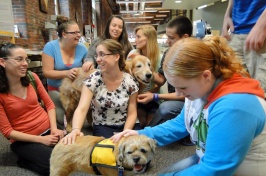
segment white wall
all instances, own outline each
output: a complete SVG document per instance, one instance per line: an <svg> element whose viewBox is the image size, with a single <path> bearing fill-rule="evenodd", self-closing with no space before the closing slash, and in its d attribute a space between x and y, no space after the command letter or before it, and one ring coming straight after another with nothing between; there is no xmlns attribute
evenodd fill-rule
<svg viewBox="0 0 266 176"><path fill-rule="evenodd" d="M203 21L207 21L207 23L213 28L210 30L220 30L220 35L223 23L224 16L228 3L228 1L224 2L215 2L215 4L211 6L201 9L197 10L193 10L192 22L193 21L202 19Z"/></svg>

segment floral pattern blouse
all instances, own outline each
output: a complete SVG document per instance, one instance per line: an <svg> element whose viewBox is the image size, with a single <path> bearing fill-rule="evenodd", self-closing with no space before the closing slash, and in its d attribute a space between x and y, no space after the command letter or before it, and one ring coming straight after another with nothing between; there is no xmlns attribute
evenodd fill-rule
<svg viewBox="0 0 266 176"><path fill-rule="evenodd" d="M120 85L116 90L112 91L108 91L102 78L101 71L97 70L82 82L92 91L93 95L91 105L92 111L93 125L124 125L127 117L127 109L130 96L139 90L137 81L133 78L130 74L123 72L123 79Z"/></svg>

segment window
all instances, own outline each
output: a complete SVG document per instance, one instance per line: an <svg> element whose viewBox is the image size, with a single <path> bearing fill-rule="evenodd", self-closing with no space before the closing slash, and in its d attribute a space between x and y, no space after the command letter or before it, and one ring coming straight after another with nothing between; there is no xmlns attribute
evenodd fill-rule
<svg viewBox="0 0 266 176"><path fill-rule="evenodd" d="M59 11L58 0L54 0L55 10L55 15L58 15L59 13Z"/></svg>

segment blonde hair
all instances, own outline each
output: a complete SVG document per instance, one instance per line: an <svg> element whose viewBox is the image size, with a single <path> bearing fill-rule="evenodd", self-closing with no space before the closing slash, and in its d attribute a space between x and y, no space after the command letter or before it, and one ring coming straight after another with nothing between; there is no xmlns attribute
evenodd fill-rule
<svg viewBox="0 0 266 176"><path fill-rule="evenodd" d="M147 41L147 56L150 59L151 63L153 69L156 70L157 65L159 56L159 48L157 38L157 33L155 28L151 25L139 25L141 26L137 26L135 30L135 35L139 29L140 30L141 30L145 36L146 36L148 40Z"/></svg>
<svg viewBox="0 0 266 176"><path fill-rule="evenodd" d="M206 70L210 70L216 78L220 78L224 80L232 77L234 73L238 73L246 77L250 77L250 76L243 67L239 58L236 58L235 54L232 49L228 46L225 38L220 37L216 36L206 37L201 41L195 38L187 38L180 40L173 45L168 51L163 65L164 71L168 74L172 76L180 76L186 78L193 78L199 76L202 72Z"/></svg>

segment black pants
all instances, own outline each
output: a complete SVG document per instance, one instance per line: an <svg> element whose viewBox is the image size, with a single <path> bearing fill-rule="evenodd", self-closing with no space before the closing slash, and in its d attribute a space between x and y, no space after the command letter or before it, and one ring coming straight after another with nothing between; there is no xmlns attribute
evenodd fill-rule
<svg viewBox="0 0 266 176"><path fill-rule="evenodd" d="M31 170L38 173L39 174L45 176L49 176L50 170L50 158L53 148L54 147L47 146L43 144L39 143L23 142L18 141L13 143L10 146L13 152L18 156L18 160L17 162L18 166L27 169Z"/></svg>

